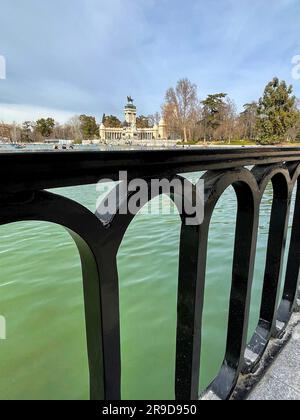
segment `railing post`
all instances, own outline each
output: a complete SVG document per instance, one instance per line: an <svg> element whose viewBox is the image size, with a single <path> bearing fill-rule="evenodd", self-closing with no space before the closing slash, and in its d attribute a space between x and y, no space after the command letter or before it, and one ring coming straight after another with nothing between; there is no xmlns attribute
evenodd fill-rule
<svg viewBox="0 0 300 420"><path fill-rule="evenodd" d="M300 183L298 180L297 185L296 197L291 238L287 266L283 298L280 305L277 319L279 324L277 328L284 328L289 321L294 310L297 309L299 296L300 267Z"/></svg>
<svg viewBox="0 0 300 420"><path fill-rule="evenodd" d="M291 197L290 179L287 168L281 165L273 166L267 166L255 167L253 171L258 183L260 190L260 201L269 182L273 183L273 200L271 214L269 233L264 279L259 322L252 338L246 349L245 356L245 364L243 368L244 374L254 370L260 361L272 336L276 334L276 320L280 294L280 283L286 245L288 226Z"/></svg>
<svg viewBox="0 0 300 420"><path fill-rule="evenodd" d="M205 277L208 231L208 224L204 222L201 226L187 226L183 225L181 235L179 267L178 302L177 337L176 366L176 383L175 388L176 400L198 400L199 396L199 387L201 340L201 330L204 295Z"/></svg>

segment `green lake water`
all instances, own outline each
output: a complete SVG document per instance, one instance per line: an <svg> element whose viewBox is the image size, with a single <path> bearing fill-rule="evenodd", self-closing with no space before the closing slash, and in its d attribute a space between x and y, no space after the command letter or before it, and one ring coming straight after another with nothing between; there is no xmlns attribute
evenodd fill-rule
<svg viewBox="0 0 300 420"><path fill-rule="evenodd" d="M88 399L89 391L81 271L78 252L67 232L62 228L51 224L36 222L25 222L0 227L0 315L5 316L7 325L7 340L0 340L0 399ZM180 220L175 211L172 215L148 215L143 212L137 216L127 232L118 256L118 265L120 281L122 361L122 399L174 399L175 346L176 338L176 311ZM236 211L236 199L232 189L228 189L220 200L214 214L210 231L204 315L200 389L204 389L217 375L224 357L226 339ZM269 186L262 201L259 235L252 300L249 338L257 323L263 276L273 187ZM55 190L60 194L76 200L94 211L97 197L95 186L88 186ZM161 197L165 207L171 203L167 197Z"/></svg>

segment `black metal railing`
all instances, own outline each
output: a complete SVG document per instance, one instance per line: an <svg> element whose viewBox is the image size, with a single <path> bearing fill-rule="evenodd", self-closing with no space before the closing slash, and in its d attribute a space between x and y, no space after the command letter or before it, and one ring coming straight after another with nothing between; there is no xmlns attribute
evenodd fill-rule
<svg viewBox="0 0 300 420"><path fill-rule="evenodd" d="M178 287L178 303L175 394L177 400L197 400L199 396L199 386L202 318L205 284L208 237L211 218L218 200L229 186L233 186L237 197L238 205L226 351L223 365L218 375L209 388L218 398L227 399L232 395L241 373L250 371L259 363L271 339L282 335L294 311L298 309L298 297L300 257L300 185L297 181L300 174L300 148L229 148L225 149L162 150L127 152L53 152L0 154L0 224L29 220L49 221L65 227L71 234L79 249L82 263L88 354L89 359L91 399L121 400L121 367L120 344L119 293L117 254L126 231L135 216L121 214L118 210L104 223L95 215L79 204L61 196L47 192L46 189L95 183L104 178L118 180L119 171L127 171L129 178L139 177L149 182L154 178L174 178L179 174L197 171L206 171L203 177L205 184L205 214L203 223L189 227L183 214L182 221ZM248 324L261 200L268 182L272 182L274 192L259 324L249 345L247 346ZM280 281L286 244L292 194L297 185L295 210L283 297L280 304Z"/></svg>

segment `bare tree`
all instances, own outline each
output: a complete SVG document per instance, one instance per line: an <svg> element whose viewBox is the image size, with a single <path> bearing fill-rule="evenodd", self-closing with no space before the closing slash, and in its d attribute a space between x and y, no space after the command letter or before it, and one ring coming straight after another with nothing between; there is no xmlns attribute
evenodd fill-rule
<svg viewBox="0 0 300 420"><path fill-rule="evenodd" d="M173 133L171 134L177 137L180 138L182 134L182 129L181 131L180 123L177 117L177 112L174 105L170 104L164 104L162 107L162 114L164 118L167 128L168 133Z"/></svg>
<svg viewBox="0 0 300 420"><path fill-rule="evenodd" d="M244 111L240 114L239 119L239 123L241 127L241 137L245 139L255 140L256 136L256 127L257 119L258 103L256 102L251 102L244 105Z"/></svg>
<svg viewBox="0 0 300 420"><path fill-rule="evenodd" d="M74 116L69 120L68 124L70 127L72 135L72 138L75 140L83 140L83 135L81 129L81 124L80 117L78 116Z"/></svg>
<svg viewBox="0 0 300 420"><path fill-rule="evenodd" d="M153 127L153 126L158 125L161 119L161 114L158 112L154 113L156 114L152 114L147 117L149 122L149 125Z"/></svg>
<svg viewBox="0 0 300 420"><path fill-rule="evenodd" d="M178 125L183 135L184 141L187 142L189 138L189 131L191 124L194 120L193 117L198 103L197 90L197 86L187 79L182 79L177 82L176 88L169 88L165 96L165 103L164 110L165 118L172 120L166 123L175 127Z"/></svg>
<svg viewBox="0 0 300 420"><path fill-rule="evenodd" d="M11 127L10 125L3 122L0 122L0 139L3 141L7 142L7 141L11 142Z"/></svg>

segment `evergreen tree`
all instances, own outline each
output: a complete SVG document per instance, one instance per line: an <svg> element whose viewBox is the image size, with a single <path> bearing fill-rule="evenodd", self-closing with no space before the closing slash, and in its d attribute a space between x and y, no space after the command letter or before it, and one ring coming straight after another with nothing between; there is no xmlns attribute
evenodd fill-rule
<svg viewBox="0 0 300 420"><path fill-rule="evenodd" d="M203 102L202 100L203 110L202 115L203 115L201 123L204 129L204 137L205 141L208 139L212 139L214 131L221 125L222 121L223 110L226 106L225 99L228 95L224 93L219 93L217 94L213 94L209 95Z"/></svg>
<svg viewBox="0 0 300 420"><path fill-rule="evenodd" d="M121 128L122 124L120 120L115 116L114 115L106 116L104 113L103 120L103 124L104 124L106 128Z"/></svg>
<svg viewBox="0 0 300 420"><path fill-rule="evenodd" d="M275 78L266 86L263 97L259 101L257 113L258 114L257 125L258 139L260 144L277 144L286 140L288 131L294 126L297 120L297 102L296 98L293 94L293 86L287 86L286 81L281 81L277 78Z"/></svg>
<svg viewBox="0 0 300 420"><path fill-rule="evenodd" d="M95 117L85 115L81 115L79 118L80 122L80 129L84 138L87 139L93 139L98 136L99 130Z"/></svg>
<svg viewBox="0 0 300 420"><path fill-rule="evenodd" d="M35 127L35 123L34 123L30 121L25 121L22 125L21 134L21 138L22 142L31 142L35 139L33 139L33 134Z"/></svg>
<svg viewBox="0 0 300 420"><path fill-rule="evenodd" d="M41 118L43 119L39 119L36 123L36 131L42 135L42 136L47 138L51 136L52 133L55 126L55 120L52 118L46 118L48 119Z"/></svg>

